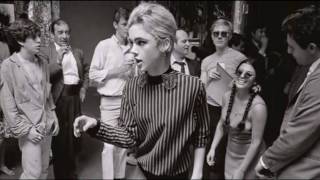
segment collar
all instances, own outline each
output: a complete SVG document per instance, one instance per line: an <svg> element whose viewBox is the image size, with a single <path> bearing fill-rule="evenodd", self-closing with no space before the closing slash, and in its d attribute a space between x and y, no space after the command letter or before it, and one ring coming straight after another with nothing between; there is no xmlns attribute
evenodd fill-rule
<svg viewBox="0 0 320 180"><path fill-rule="evenodd" d="M60 46L55 42L54 41L54 45L57 51L59 51L61 48L61 46Z"/></svg>
<svg viewBox="0 0 320 180"><path fill-rule="evenodd" d="M22 66L22 61L29 61L24 59L19 55L18 56L18 52L17 54L16 52L12 54L9 59L13 62L17 64L18 66ZM41 56L36 54L35 57L35 58L34 62L41 64L43 60L44 61Z"/></svg>
<svg viewBox="0 0 320 180"><path fill-rule="evenodd" d="M175 88L177 83L177 71L172 70L170 66L169 69L164 73L158 76L151 76L149 75L145 72L141 75L138 77L138 85L142 88L143 88L148 85L152 85L161 84L168 90Z"/></svg>
<svg viewBox="0 0 320 180"><path fill-rule="evenodd" d="M310 75L313 71L314 72L316 68L317 68L320 63L320 58L319 58L314 62L313 62L311 66L309 68L308 74L306 75Z"/></svg>
<svg viewBox="0 0 320 180"><path fill-rule="evenodd" d="M258 42L256 42L253 38L252 41L253 45L257 47L259 50L260 48L260 46Z"/></svg>
<svg viewBox="0 0 320 180"><path fill-rule="evenodd" d="M185 57L184 59L181 60L183 61L178 61L172 54L170 60L171 65L172 65L176 62L185 62L183 63L187 64L186 61Z"/></svg>
<svg viewBox="0 0 320 180"><path fill-rule="evenodd" d="M118 38L117 38L115 34L113 34L111 38L114 40L112 41L115 41L122 50L123 50L124 54L128 52L130 49L129 45L127 44L128 45L124 45L120 44L120 42Z"/></svg>

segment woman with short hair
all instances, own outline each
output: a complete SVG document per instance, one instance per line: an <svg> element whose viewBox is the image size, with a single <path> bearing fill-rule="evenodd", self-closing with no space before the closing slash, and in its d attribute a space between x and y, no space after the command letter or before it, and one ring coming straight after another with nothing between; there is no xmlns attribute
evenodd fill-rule
<svg viewBox="0 0 320 180"><path fill-rule="evenodd" d="M80 136L80 133L88 130L89 135L120 147L128 148L137 147L137 158L138 164L147 179L162 178L170 178L187 179L191 162L190 146L194 145L194 156L192 178L197 179L202 179L202 169L205 156L205 147L207 143L208 133L208 111L206 103L205 87L198 78L186 75L170 69L170 58L173 47L177 27L173 15L161 5L154 3L142 3L132 11L128 21L130 50L139 66L142 74L129 80L124 88L120 116L120 127L113 127L89 117L85 116L78 117L74 123L74 130L75 136Z"/></svg>

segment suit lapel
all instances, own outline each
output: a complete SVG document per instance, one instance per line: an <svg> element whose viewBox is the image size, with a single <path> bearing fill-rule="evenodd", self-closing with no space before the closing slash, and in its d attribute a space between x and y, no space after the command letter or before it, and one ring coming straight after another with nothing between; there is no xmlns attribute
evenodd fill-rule
<svg viewBox="0 0 320 180"><path fill-rule="evenodd" d="M23 74L26 80L26 81L30 86L31 87L36 91L38 90L34 87L34 86L31 80L29 75L28 74L25 70L25 69L21 63L21 62L18 57L16 53L12 58L12 59L18 66L18 68L21 73L22 74Z"/></svg>
<svg viewBox="0 0 320 180"><path fill-rule="evenodd" d="M18 68L21 73L24 76L25 80L29 86L33 91L32 91L25 89L26 90L27 90L30 95L33 96L31 99L37 99L39 103L40 102L41 102L42 95L43 95L41 91L40 93L38 89L34 87L33 83L31 81L30 77L25 70L22 65L16 54L14 54L11 59L16 63ZM41 62L41 67L42 71L44 71L42 66L43 66ZM36 103L37 105L39 104L37 103ZM43 81L42 79L41 82Z"/></svg>
<svg viewBox="0 0 320 180"><path fill-rule="evenodd" d="M82 78L81 76L82 74L82 64L80 60L79 54L74 51L73 47L71 51L76 61L78 71L78 75L81 81Z"/></svg>
<svg viewBox="0 0 320 180"><path fill-rule="evenodd" d="M185 57L186 61L189 71L190 75L194 76L195 74L194 69L190 61L192 61L190 59L186 58Z"/></svg>

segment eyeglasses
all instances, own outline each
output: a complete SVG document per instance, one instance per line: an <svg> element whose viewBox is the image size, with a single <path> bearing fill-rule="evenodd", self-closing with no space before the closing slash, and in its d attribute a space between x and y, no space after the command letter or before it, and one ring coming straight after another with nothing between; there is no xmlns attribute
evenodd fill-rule
<svg viewBox="0 0 320 180"><path fill-rule="evenodd" d="M246 71L238 70L237 69L236 74L239 78L242 74L244 74L243 78L248 79L253 77L255 75L253 73Z"/></svg>
<svg viewBox="0 0 320 180"><path fill-rule="evenodd" d="M219 37L220 36L224 38L228 37L229 32L225 31L214 31L213 34L214 37Z"/></svg>

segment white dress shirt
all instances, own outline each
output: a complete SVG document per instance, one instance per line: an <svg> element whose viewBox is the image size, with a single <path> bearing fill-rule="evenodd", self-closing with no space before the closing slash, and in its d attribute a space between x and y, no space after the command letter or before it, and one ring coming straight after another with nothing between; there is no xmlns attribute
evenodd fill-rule
<svg viewBox="0 0 320 180"><path fill-rule="evenodd" d="M63 59L61 64L62 64L63 75L64 79L64 84L69 85L74 85L78 84L80 80L78 72L78 68L77 65L76 60L72 52L73 51L68 51L65 55L64 53ZM61 49L61 48L58 44L54 43L57 51Z"/></svg>
<svg viewBox="0 0 320 180"><path fill-rule="evenodd" d="M122 91L125 85L127 79L126 79L121 75L114 77L108 76L110 70L114 68L120 68L123 64L125 51L126 52L129 48L128 44L127 46L122 46L114 34L113 36L107 39L100 41L96 47L94 53L90 67L89 74L89 78L97 84L97 90L100 95L109 96L122 96Z"/></svg>

